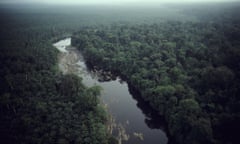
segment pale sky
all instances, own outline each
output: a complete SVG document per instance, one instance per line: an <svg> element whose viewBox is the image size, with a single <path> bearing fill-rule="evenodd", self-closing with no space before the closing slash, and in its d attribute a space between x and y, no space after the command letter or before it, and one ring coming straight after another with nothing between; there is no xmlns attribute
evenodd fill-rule
<svg viewBox="0 0 240 144"><path fill-rule="evenodd" d="M176 3L189 2L225 2L240 1L240 0L0 0L0 2L5 3L34 3L51 4L126 4L131 3L142 4L146 3L147 4L151 4L164 2L171 3L178 2Z"/></svg>

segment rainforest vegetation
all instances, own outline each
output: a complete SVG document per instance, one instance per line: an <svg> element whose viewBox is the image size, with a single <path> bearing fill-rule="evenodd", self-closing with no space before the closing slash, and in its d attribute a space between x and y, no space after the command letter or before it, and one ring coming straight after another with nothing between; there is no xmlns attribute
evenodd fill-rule
<svg viewBox="0 0 240 144"><path fill-rule="evenodd" d="M92 143L104 144L108 144L108 134L106 128L106 124L107 116L105 111L99 104L100 87L96 86L89 88L83 85L80 78L72 74L66 75L61 74L57 67L57 55L60 53L51 44L61 36L69 34L74 27L74 24L68 24L67 26L63 23L56 24L55 15L49 15L39 14L37 19L35 14L25 14L10 14L6 15L2 14L1 19L1 31L0 36L1 42L0 63L1 67L0 72L0 133L1 143L6 144L55 143L62 144L75 143L88 144ZM67 21L66 17L60 17L65 19Z"/></svg>
<svg viewBox="0 0 240 144"><path fill-rule="evenodd" d="M240 117L240 101L239 97L240 81L239 77L240 59L240 22L237 17L222 17L220 22L218 17L210 21L207 19L197 22L187 22L171 21L154 24L115 24L108 26L87 27L75 33L73 37L73 45L79 48L82 52L88 64L96 69L101 69L112 72L113 74L118 75L127 80L127 82L140 91L142 98L150 104L159 114L164 116L168 124L169 133L173 138L176 143L186 144L187 143L201 144L216 143L222 144L227 143L236 143L238 138L237 132L240 127L239 123Z"/></svg>
<svg viewBox="0 0 240 144"><path fill-rule="evenodd" d="M192 5L183 6L177 11L164 11L153 9L148 11L143 9L132 14L135 9L128 8L118 12L113 8L107 10L103 8L92 8L90 12L87 7L71 9L55 8L45 8L40 9L36 6L30 6L26 9L20 6L0 6L1 17L0 30L0 131L1 143L7 144L50 143L66 144L70 143L91 144L112 144L116 142L108 133L106 128L107 114L100 104L99 99L101 88L97 86L87 87L82 83L81 78L73 74L63 75L59 70L57 64L59 51L51 45L59 39L71 36L73 45L81 51L88 65L93 68L110 72L114 75L119 76L140 93L143 99L166 120L170 142L177 144L239 144L240 114L240 35L239 3L220 7L202 5L201 7ZM176 9L177 5L171 5L169 9Z"/></svg>

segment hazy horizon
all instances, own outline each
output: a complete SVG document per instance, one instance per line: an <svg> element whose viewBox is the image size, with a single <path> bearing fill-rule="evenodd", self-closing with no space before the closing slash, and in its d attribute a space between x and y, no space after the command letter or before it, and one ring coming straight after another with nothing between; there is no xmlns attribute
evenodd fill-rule
<svg viewBox="0 0 240 144"><path fill-rule="evenodd" d="M0 3L1 4L35 4L33 3L39 4L58 5L86 5L84 4L91 5L102 5L100 4L107 5L122 5L127 4L125 5L136 4L152 4L171 3L213 3L215 2L220 3L225 2L229 3L234 2L240 2L240 0L50 0L52 1L48 0L1 0Z"/></svg>

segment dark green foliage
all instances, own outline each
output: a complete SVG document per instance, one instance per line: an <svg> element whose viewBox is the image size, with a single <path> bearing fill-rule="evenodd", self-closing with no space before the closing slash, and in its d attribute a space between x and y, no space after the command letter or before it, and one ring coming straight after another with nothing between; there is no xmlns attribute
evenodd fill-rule
<svg viewBox="0 0 240 144"><path fill-rule="evenodd" d="M161 114L165 116L169 128L170 140L174 139L178 144L204 144L213 143L217 144L234 143L239 144L240 114L240 82L239 78L240 72L240 47L239 4L236 3L235 9L230 10L224 2L219 9L204 5L198 6L188 5L184 17L181 10L172 6L173 12L156 7L152 9L141 9L132 14L134 8L123 9L122 17L119 12L105 11L106 7L98 8L94 7L88 11L89 7L84 7L72 9L68 7L64 9L58 8L48 10L35 7L28 8L17 5L17 10L8 12L7 8L1 5L0 42L0 135L1 143L78 143L91 144L117 143L116 139L107 136L104 124L106 119L105 111L98 104L99 87L87 88L81 83L81 79L73 75L62 76L58 73L56 65L57 57L57 50L51 46L52 42L69 35L83 24L92 26L83 28L74 34L72 43L82 51L88 63L96 68L106 70L123 77L141 93L142 98ZM193 18L192 14L196 15L203 21L184 22ZM179 21L162 22L167 19L174 19ZM95 9L97 14L92 13L88 15L86 13ZM119 24L107 25L120 20ZM71 10L80 12L73 15ZM99 23L106 26L93 26ZM131 23L122 22L126 20Z"/></svg>
<svg viewBox="0 0 240 144"><path fill-rule="evenodd" d="M41 144L46 143L69 144L77 143L78 144L108 144L108 135L105 124L107 120L105 110L99 104L98 96L100 95L100 88L96 86L88 88L83 85L80 78L74 75L63 75L57 71L57 50L52 45L52 38L55 38L58 34L64 35L70 31L70 27L67 31L62 25L58 25L53 21L51 16L45 18L40 16L37 20L30 14L21 14L18 16L9 14L7 19L1 17L0 50L0 114L0 135L1 143L6 144ZM51 27L59 28L54 33L51 29Z"/></svg>
<svg viewBox="0 0 240 144"><path fill-rule="evenodd" d="M73 39L73 45L77 46L83 53L88 63L96 68L105 70L121 76L126 79L129 83L139 90L143 99L148 102L160 114L165 116L168 126L170 135L178 143L184 144L189 143L199 144L216 143L220 144L227 143L236 143L237 136L233 133L239 129L239 124L235 123L239 120L240 109L239 108L240 101L239 96L240 83L239 62L239 42L232 38L230 32L237 33L235 30L240 28L239 22L231 25L227 22L223 24L204 22L163 22L165 23L146 25L133 25L129 24L121 25L101 26L85 28L74 34ZM232 122L236 126L226 130L226 131L221 128ZM224 138L224 135L232 135L228 137Z"/></svg>

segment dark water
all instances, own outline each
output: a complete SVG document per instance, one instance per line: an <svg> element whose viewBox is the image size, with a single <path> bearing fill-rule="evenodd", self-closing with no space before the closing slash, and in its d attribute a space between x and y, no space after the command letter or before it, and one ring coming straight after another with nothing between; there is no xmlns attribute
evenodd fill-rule
<svg viewBox="0 0 240 144"><path fill-rule="evenodd" d="M155 113L140 97L137 91L135 90L125 82L118 78L114 80L106 81L98 81L101 75L95 73L97 72L92 72L86 65L82 56L80 56L80 60L77 62L79 74L78 75L82 77L84 84L88 86L100 85L103 89L101 96L102 101L106 104L110 113L115 120L117 127L113 130L113 134L118 137L118 126L122 127L126 131L126 135L129 137L128 141L122 141L123 144L168 144L168 139L164 130L164 120ZM142 139L135 135L142 135L143 141Z"/></svg>
<svg viewBox="0 0 240 144"><path fill-rule="evenodd" d="M81 60L81 64L84 72L79 75L83 78L83 83L88 86L92 86L95 84L100 85L103 89L102 95L101 95L103 102L107 104L109 111L116 121L116 123L124 127L128 136L129 134L129 140L121 142L124 144L167 144L168 139L164 130L164 121L161 117L157 115L155 111L150 108L140 97L137 91L133 87L129 86L126 82L122 81L118 78L116 80L104 81L99 82L98 77L94 73L89 71L85 64L83 60ZM138 137L134 136L134 133L139 133L143 134L143 140L140 140Z"/></svg>

